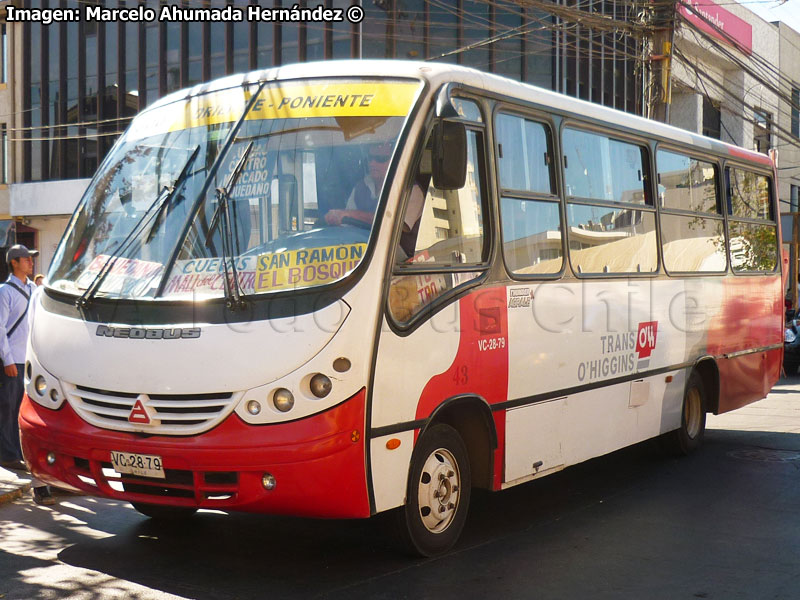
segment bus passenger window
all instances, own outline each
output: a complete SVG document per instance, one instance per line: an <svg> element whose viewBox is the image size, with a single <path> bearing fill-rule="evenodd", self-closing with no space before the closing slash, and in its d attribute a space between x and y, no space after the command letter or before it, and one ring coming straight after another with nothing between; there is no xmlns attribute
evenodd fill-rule
<svg viewBox="0 0 800 600"><path fill-rule="evenodd" d="M549 132L545 125L515 115L499 114L496 121L496 131L498 146L500 180L502 188L545 194L556 194L552 169L552 153Z"/></svg>
<svg viewBox="0 0 800 600"><path fill-rule="evenodd" d="M671 152L660 150L657 154L659 190L660 201L662 208L688 211L699 213L719 214L717 203L716 167L714 164Z"/></svg>
<svg viewBox="0 0 800 600"><path fill-rule="evenodd" d="M602 135L567 128L563 135L565 165L564 170L568 196L567 217L570 259L573 269L579 274L653 273L658 269L655 210L646 191L648 186L647 178L648 162L646 148L630 143L612 139Z"/></svg>
<svg viewBox="0 0 800 600"><path fill-rule="evenodd" d="M546 125L515 115L500 113L495 122L498 147L497 151L501 186L503 193L500 206L504 256L507 267L513 274L524 275L554 274L561 271L563 260L561 218L553 173L552 144L549 129Z"/></svg>
<svg viewBox="0 0 800 600"><path fill-rule="evenodd" d="M647 204L649 199L645 193L647 185L647 155L645 149L634 144L609 138L603 135L572 129L565 129L563 133L564 161L564 170L567 196L588 199L636 204Z"/></svg>
<svg viewBox="0 0 800 600"><path fill-rule="evenodd" d="M665 150L659 150L657 157L659 192L659 201L662 209L661 220L661 231L664 265L669 272L726 272L727 262L724 239L724 220L718 209L718 184L717 169L714 164Z"/></svg>
<svg viewBox="0 0 800 600"><path fill-rule="evenodd" d="M728 184L729 230L729 238L731 261L734 272L743 272L760 271L773 272L779 263L778 258L777 228L772 207L769 177L737 168L728 168L727 173Z"/></svg>
<svg viewBox="0 0 800 600"><path fill-rule="evenodd" d="M503 252L507 266L512 273L519 275L555 274L561 271L563 256L559 204L553 201L543 201L503 197L501 201L501 218L503 242Z"/></svg>

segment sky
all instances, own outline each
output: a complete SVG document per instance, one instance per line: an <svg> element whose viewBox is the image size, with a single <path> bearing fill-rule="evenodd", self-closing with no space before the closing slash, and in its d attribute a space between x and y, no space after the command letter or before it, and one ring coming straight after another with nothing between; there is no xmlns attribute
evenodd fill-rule
<svg viewBox="0 0 800 600"><path fill-rule="evenodd" d="M800 0L737 0L741 4L757 14L762 18L770 22L777 21L782 21L800 33Z"/></svg>

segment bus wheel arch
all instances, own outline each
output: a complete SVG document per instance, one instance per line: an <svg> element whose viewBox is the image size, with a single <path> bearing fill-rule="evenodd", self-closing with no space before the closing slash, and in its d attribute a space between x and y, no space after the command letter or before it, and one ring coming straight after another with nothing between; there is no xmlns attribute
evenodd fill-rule
<svg viewBox="0 0 800 600"><path fill-rule="evenodd" d="M705 393L705 411L718 415L720 394L720 381L718 365L714 359L710 357L703 357L694 366L693 372L698 374L702 380Z"/></svg>
<svg viewBox="0 0 800 600"><path fill-rule="evenodd" d="M705 433L706 415L708 408L708 397L701 369L695 368L690 372L685 385L681 409L681 420L678 428L665 434L661 438L663 450L670 455L685 456L694 452L702 445Z"/></svg>
<svg viewBox="0 0 800 600"><path fill-rule="evenodd" d="M458 433L466 447L469 457L472 486L489 490L493 489L493 475L494 453L498 445L497 434L491 409L486 401L478 396L466 395L451 398L440 404L432 414L426 427L421 433L438 423L449 425Z"/></svg>

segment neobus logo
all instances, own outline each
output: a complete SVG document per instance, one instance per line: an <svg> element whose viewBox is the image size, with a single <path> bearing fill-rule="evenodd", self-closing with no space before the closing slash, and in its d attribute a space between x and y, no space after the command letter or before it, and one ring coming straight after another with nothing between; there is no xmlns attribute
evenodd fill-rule
<svg viewBox="0 0 800 600"><path fill-rule="evenodd" d="M140 424L151 424L151 419L147 410L141 400L137 399L128 417L129 422Z"/></svg>
<svg viewBox="0 0 800 600"><path fill-rule="evenodd" d="M96 336L110 337L128 339L195 339L200 337L201 333L201 328L174 328L164 329L142 328L125 328L111 327L104 325L98 325L96 332Z"/></svg>

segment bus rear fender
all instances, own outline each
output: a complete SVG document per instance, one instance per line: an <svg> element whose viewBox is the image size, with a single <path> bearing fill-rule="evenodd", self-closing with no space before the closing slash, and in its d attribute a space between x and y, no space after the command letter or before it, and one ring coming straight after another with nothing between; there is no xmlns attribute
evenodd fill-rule
<svg viewBox="0 0 800 600"><path fill-rule="evenodd" d="M485 399L474 395L460 395L446 400L437 407L420 433L420 437L434 425L441 423L451 426L458 432L464 443L469 454L470 469L473 487L492 490L494 451L498 445L497 435L491 409Z"/></svg>
<svg viewBox="0 0 800 600"><path fill-rule="evenodd" d="M718 414L720 389L719 372L717 364L713 357L701 357L694 365L693 370L699 374L702 379L707 401L706 412L710 412L714 414Z"/></svg>

